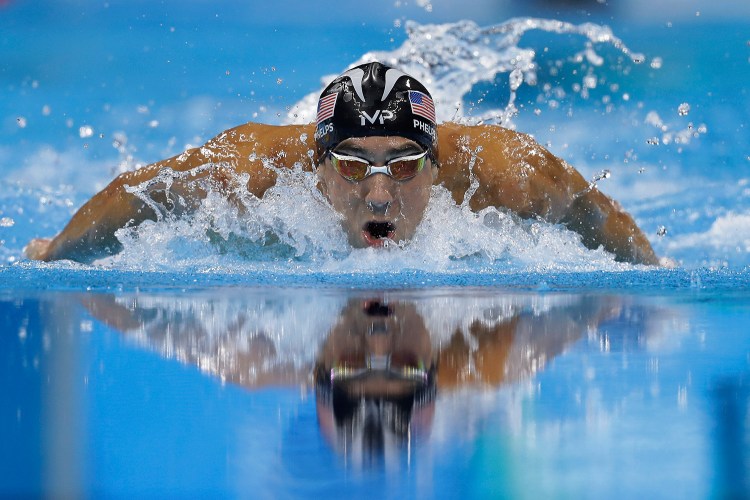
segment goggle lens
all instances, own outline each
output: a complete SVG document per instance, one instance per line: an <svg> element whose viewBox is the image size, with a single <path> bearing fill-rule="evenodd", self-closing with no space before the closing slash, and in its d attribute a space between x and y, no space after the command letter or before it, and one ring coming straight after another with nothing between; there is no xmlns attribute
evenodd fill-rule
<svg viewBox="0 0 750 500"><path fill-rule="evenodd" d="M330 154L332 164L338 173L348 180L358 182L375 173L384 173L398 181L404 181L413 178L421 171L424 166L428 152L426 151L418 155L408 156L392 159L383 167L375 167L365 160L357 157L341 155L331 151Z"/></svg>
<svg viewBox="0 0 750 500"><path fill-rule="evenodd" d="M394 179L401 180L405 180L416 176L423 168L425 161L425 156L421 156L420 158L409 158L397 159L389 164L391 175Z"/></svg>
<svg viewBox="0 0 750 500"><path fill-rule="evenodd" d="M392 353L385 358L385 366L381 367L370 366L373 358L368 358L364 352L355 352L344 356L335 363L330 372L331 379L339 381L358 378L374 371L380 371L396 378L414 380L421 380L427 377L427 369L424 362L412 353L402 353L398 352Z"/></svg>
<svg viewBox="0 0 750 500"><path fill-rule="evenodd" d="M332 152L332 162L335 168L339 173L341 175L348 180L353 181L360 181L367 177L369 166L369 164L363 160L346 157L336 157Z"/></svg>

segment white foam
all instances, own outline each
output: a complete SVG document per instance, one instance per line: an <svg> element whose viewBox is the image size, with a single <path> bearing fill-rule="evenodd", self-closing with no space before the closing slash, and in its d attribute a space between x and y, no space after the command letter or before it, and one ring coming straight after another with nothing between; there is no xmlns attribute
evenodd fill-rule
<svg viewBox="0 0 750 500"><path fill-rule="evenodd" d="M505 211L489 208L475 214L466 205L457 205L447 190L440 186L434 187L425 217L411 242L382 249L352 249L348 243L337 214L315 188L316 176L299 168L293 170L277 169L278 182L260 200L245 190L247 179L243 177L234 184L241 187L231 194L236 203L206 184L208 195L193 216L186 217L173 213L149 198L155 186L170 185L162 177L167 174L184 183L190 173L165 172L158 178L131 189L160 212L160 220L118 230L117 236L124 248L120 254L100 260L97 264L109 267L158 270L196 268L238 270L275 270L293 274L306 274L312 272L377 274L390 270L410 269L437 272L487 272L525 270L529 271L621 269L630 267L615 262L612 255L602 250L588 250L582 244L578 235L559 226L534 220L525 221Z"/></svg>

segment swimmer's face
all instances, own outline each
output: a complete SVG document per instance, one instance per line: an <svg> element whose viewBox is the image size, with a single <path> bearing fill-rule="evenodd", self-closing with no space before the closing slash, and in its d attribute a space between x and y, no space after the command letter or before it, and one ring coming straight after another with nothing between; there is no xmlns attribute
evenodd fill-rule
<svg viewBox="0 0 750 500"><path fill-rule="evenodd" d="M432 185L438 171L429 158L420 172L413 178L403 181L399 181L383 173L375 173L358 182L348 180L335 170L331 159L328 155L318 168L319 187L336 211L344 217L343 226L353 247L382 246L388 241L400 242L410 240L422 219L429 200ZM361 158L376 166L382 166L396 158L423 153L423 148L415 142L402 137L378 137L349 138L338 144L334 150L337 154Z"/></svg>

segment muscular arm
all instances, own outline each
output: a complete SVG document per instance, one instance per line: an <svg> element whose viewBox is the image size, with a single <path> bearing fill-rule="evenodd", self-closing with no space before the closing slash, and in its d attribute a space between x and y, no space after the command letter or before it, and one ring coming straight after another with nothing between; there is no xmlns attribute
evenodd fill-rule
<svg viewBox="0 0 750 500"><path fill-rule="evenodd" d="M275 171L264 167L263 160L270 158L277 167L290 167L298 162L309 166L311 162L307 153L313 149L312 126L292 126L280 127L249 123L224 132L202 147L189 150L180 155L119 176L81 207L61 233L52 239L33 240L25 250L29 258L39 260L69 259L86 262L120 251L121 246L115 235L117 230L128 225L136 225L146 220L156 220L159 215L153 206L161 206L168 210L189 211L195 208L206 194L204 181L229 193L233 191L236 173L248 173L250 177L246 187L249 192L259 197L276 182ZM146 203L128 189L149 182L147 193L151 203ZM168 169L174 172L186 172L186 175L173 175Z"/></svg>
<svg viewBox="0 0 750 500"><path fill-rule="evenodd" d="M479 185L468 203L475 212L490 206L507 208L525 218L537 217L553 223L560 223L581 234L583 243L590 249L601 247L614 254L617 260L652 265L658 264L658 260L648 240L629 215L614 201L590 185L575 169L543 148L529 136L496 126L463 126L446 122L439 129L441 165L437 181L444 184L452 193L457 203L461 203L470 185L470 167L476 176Z"/></svg>

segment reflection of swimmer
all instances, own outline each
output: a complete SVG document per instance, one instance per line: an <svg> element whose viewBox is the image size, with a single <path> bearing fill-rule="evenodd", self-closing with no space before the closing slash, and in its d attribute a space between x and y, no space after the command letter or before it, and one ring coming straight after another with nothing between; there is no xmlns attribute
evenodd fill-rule
<svg viewBox="0 0 750 500"><path fill-rule="evenodd" d="M495 387L533 377L545 364L604 321L621 314L622 304L617 297L549 297L545 306L530 296L504 296L476 299L446 314L448 329L438 336L431 328L425 311L443 309L439 301L394 299L383 296L350 299L343 307L329 308L337 316L318 333L301 331L300 325L310 326L309 314L327 308L313 307L307 315L300 311L298 302L292 301L281 307L268 307L276 301L270 297L222 300L205 303L198 298L154 300L144 296L119 298L95 294L82 297L84 305L96 317L161 354L196 366L225 381L251 388L279 385L309 385L311 372L316 390L316 407L322 432L333 446L366 461L430 432L437 392L468 385ZM296 338L307 337L308 352L284 352L289 343L272 326ZM262 318L257 312L276 309L272 317ZM297 323L285 323L286 316L292 316Z"/></svg>
<svg viewBox="0 0 750 500"><path fill-rule="evenodd" d="M406 302L382 302L378 300L355 300L351 300L322 346L315 364L316 407L321 430L331 445L357 460L378 459L387 448L397 447L429 430L433 415L436 390L436 361L429 333L414 304Z"/></svg>
<svg viewBox="0 0 750 500"><path fill-rule="evenodd" d="M496 126L464 126L452 123L436 124L434 104L427 89L413 77L377 62L353 68L329 84L319 100L316 126L273 126L249 123L224 132L201 148L191 149L178 156L120 176L76 213L66 228L53 239L34 239L25 250L29 258L41 260L70 259L87 262L122 249L114 233L119 228L161 218L160 210L175 213L195 209L211 188L236 201L244 188L259 198L276 182L277 174L267 163L283 168L316 166L318 188L339 215L352 247L382 246L388 241L409 241L425 213L433 183L444 185L458 204L470 196L469 205L474 212L489 207L506 208L525 218L540 218L553 223L560 223L579 233L588 248L603 247L621 261L656 265L658 261L646 237L618 204L590 185L578 172L525 135ZM133 188L151 181L150 199L137 197ZM472 187L472 174L479 184ZM189 178L175 173L188 172Z"/></svg>

